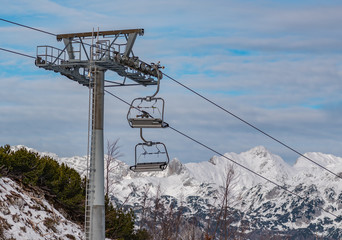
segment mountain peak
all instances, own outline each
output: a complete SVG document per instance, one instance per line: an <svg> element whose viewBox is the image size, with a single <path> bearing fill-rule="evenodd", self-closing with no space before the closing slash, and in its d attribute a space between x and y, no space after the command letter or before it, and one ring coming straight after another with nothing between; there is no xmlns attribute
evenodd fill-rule
<svg viewBox="0 0 342 240"><path fill-rule="evenodd" d="M325 167L334 166L334 167L338 166L342 166L342 158L330 154L326 154L319 152L307 152L309 153L305 153L304 156ZM315 167L316 165L305 158L303 157L299 157L294 165L294 167L298 168L303 167Z"/></svg>
<svg viewBox="0 0 342 240"><path fill-rule="evenodd" d="M299 157L293 167L297 172L301 173L301 177L304 178L309 177L315 180L312 181L317 181L319 178L323 184L323 185L327 185L321 180L329 181L334 178L336 180L341 180L319 167L322 166L338 175L342 174L342 158L330 154L326 154L318 152L310 152L304 154L304 157ZM305 156L310 159L310 160L306 159ZM309 161L312 160L313 162Z"/></svg>
<svg viewBox="0 0 342 240"><path fill-rule="evenodd" d="M243 162L247 166L254 171L272 180L276 180L282 182L286 181L293 173L293 168L288 164L279 156L272 153L267 149L263 146L258 146L253 148L248 151L244 152L239 155Z"/></svg>
<svg viewBox="0 0 342 240"><path fill-rule="evenodd" d="M267 147L261 146L257 146L247 151L246 153L249 153L251 155L258 156L260 158L264 158L270 156L271 154L268 149L265 148Z"/></svg>
<svg viewBox="0 0 342 240"><path fill-rule="evenodd" d="M171 160L168 166L167 171L167 176L176 175L178 175L185 171L183 170L185 169L182 163L181 163L179 159L175 158Z"/></svg>

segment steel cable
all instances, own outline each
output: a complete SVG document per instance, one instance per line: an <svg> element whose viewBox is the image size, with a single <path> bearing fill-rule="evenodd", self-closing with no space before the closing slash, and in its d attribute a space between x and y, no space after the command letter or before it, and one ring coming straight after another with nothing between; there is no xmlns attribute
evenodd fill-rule
<svg viewBox="0 0 342 240"><path fill-rule="evenodd" d="M2 21L13 24L19 26L33 30L41 32L47 34L54 36L58 36L56 34L49 32L36 28L21 24L11 21L1 18L0 17L0 21Z"/></svg>
<svg viewBox="0 0 342 240"><path fill-rule="evenodd" d="M29 54L26 54L15 51L2 48L0 48L0 50L15 54L31 58L36 59L36 57L28 55Z"/></svg>

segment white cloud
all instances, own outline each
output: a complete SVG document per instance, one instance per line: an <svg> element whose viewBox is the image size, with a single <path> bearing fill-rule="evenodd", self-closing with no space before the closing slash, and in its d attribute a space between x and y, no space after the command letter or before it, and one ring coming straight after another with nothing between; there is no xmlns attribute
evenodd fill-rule
<svg viewBox="0 0 342 240"><path fill-rule="evenodd" d="M339 54L342 50L341 37L341 5L337 2L331 4L312 1L303 3L262 1L250 2L216 0L212 1L84 1L80 2L40 0L36 1L1 1L6 7L0 10L1 15L5 18L55 33L83 31L89 31L99 26L100 30L145 27L145 36L137 38L135 53L144 60L154 62L160 60L166 67L165 72L254 124L295 146L302 151L320 151L342 156L339 126L341 122L341 93L342 59ZM32 60L2 52L0 59L2 85L0 92L1 124L6 127L1 130L0 143L25 144L38 149L55 152L61 155L86 154L88 94L87 89L57 74L49 73L35 67ZM202 140L222 152L231 151L240 152L257 145L264 145L292 162L295 156L232 117L226 115L164 77L160 96L165 97L167 121L183 131ZM140 141L138 130L129 128L126 119L127 106L106 95L106 130L105 137L111 139L120 138L126 162L132 162L134 144ZM54 37L1 22L0 29L3 34L0 40L0 46L19 50L34 55L36 46L44 44L60 47ZM160 131L146 131L146 136L165 142L171 155L185 161L206 161L214 154L202 149L172 131L164 129ZM153 92L154 87L114 88L116 94L128 101L139 96L145 96ZM245 55L236 54L233 50L245 51Z"/></svg>

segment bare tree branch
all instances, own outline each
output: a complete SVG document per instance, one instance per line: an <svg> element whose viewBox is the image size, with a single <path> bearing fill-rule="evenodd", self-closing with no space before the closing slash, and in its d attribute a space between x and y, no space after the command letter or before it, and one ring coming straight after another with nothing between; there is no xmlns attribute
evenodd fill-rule
<svg viewBox="0 0 342 240"><path fill-rule="evenodd" d="M123 156L122 152L121 154L120 151L120 147L118 144L119 139L117 139L113 142L109 142L111 141L107 140L107 155L105 158L105 165L106 175L105 179L106 183L106 193L108 197L109 195L109 190L110 192L109 186L113 185L112 184L112 181L109 176L110 172L111 172L118 166L115 166L115 163L118 158Z"/></svg>

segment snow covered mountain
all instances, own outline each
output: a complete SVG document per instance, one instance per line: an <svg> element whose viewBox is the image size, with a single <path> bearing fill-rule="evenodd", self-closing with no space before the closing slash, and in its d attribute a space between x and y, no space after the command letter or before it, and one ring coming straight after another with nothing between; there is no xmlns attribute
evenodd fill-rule
<svg viewBox="0 0 342 240"><path fill-rule="evenodd" d="M128 166L119 160L115 161L115 170L110 173L110 191L112 200L119 204L124 204L136 210L139 219L139 211L145 199L150 199L150 205L156 196L161 197L165 203L172 204L177 208L182 207L184 215L197 217L202 220L203 225L210 214L212 207L220 208L222 193L229 167L234 170L234 176L230 186L229 199L229 206L237 212L233 224L240 226L244 220L249 224L249 231L256 234L253 239L258 239L258 231L267 231L278 232L293 237L292 239L310 239L310 237L321 236L327 239L342 239L342 180L302 157L298 158L293 167L289 165L280 157L269 152L266 148L260 146L239 154L233 153L226 153L224 157L213 156L208 162L182 164L178 159L173 159L164 172L148 173L136 173L129 171ZM342 176L342 158L322 153L305 153L306 156L328 169ZM51 157L76 169L81 174L85 174L86 162L86 157L59 158L55 154L47 153L40 153ZM240 166L232 163L227 159L231 159L294 193L294 195L282 189Z"/></svg>

